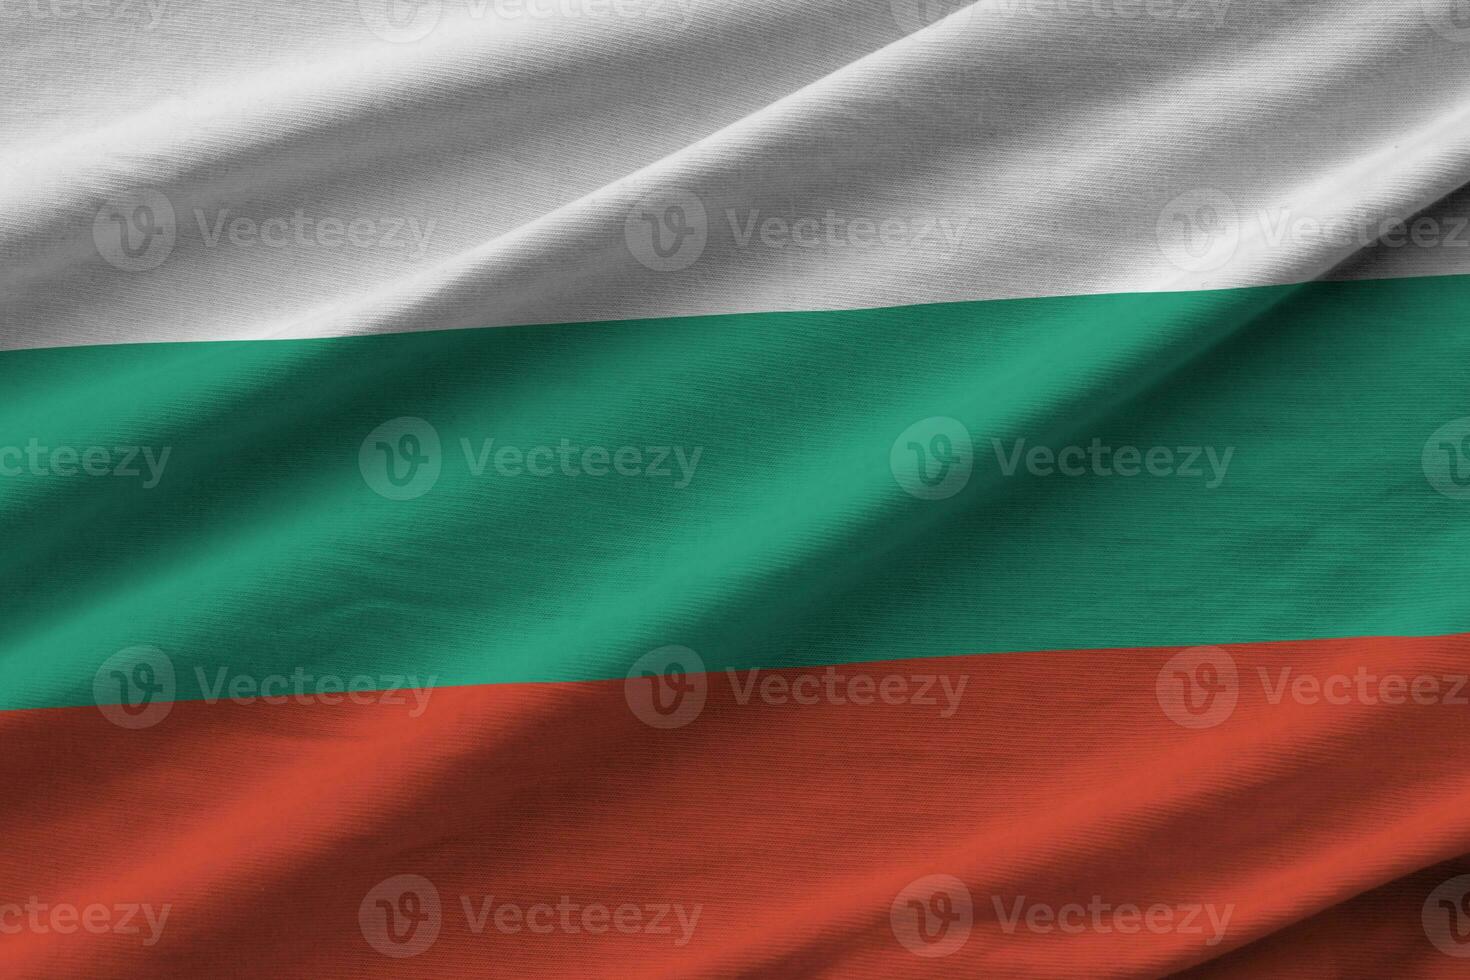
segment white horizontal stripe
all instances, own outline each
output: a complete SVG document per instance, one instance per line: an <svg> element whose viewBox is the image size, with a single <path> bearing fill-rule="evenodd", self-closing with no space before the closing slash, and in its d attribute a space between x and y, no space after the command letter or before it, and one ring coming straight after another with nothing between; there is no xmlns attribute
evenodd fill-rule
<svg viewBox="0 0 1470 980"><path fill-rule="evenodd" d="M6 155L0 162L0 348L115 342L283 337L788 309L833 309L1003 297L1237 286L1309 279L1470 272L1470 194L1470 32L1451 19L1456 0L1407 0L1391 9L1345 0L1296 5L1266 0L984 0L924 27L918 0L760 0L744 3L662 0L439 0L392 29L377 0L299 7L279 0L169 7L151 28L116 18L26 16L5 21ZM651 220L670 255L654 251Z"/></svg>

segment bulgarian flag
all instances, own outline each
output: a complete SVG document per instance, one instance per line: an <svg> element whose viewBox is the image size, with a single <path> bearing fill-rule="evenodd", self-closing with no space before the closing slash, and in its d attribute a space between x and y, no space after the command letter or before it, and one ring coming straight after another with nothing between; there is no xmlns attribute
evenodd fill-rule
<svg viewBox="0 0 1470 980"><path fill-rule="evenodd" d="M1470 962L1470 190L1470 11L1461 0L743 0L0 0L0 799L0 977L57 977L1461 977Z"/></svg>

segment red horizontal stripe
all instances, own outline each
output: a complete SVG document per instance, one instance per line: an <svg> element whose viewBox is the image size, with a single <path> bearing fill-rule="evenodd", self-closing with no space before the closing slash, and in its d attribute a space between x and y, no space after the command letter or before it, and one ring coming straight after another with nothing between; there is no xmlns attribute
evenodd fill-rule
<svg viewBox="0 0 1470 980"><path fill-rule="evenodd" d="M1452 863L1470 849L1470 776L1459 751L1470 734L1469 636L1300 642L1226 647L1236 670L1231 711L1229 668L1167 649L977 656L820 669L762 672L744 705L746 677L708 676L705 708L685 726L660 730L639 720L620 681L437 689L419 718L408 704L178 704L154 727L126 731L90 708L0 714L0 782L7 822L0 847L0 976L237 976L262 970L288 976L810 976L1154 976L1198 966L1208 976L1343 975L1361 966L1407 964L1413 976L1459 976L1470 962L1439 951L1424 930L1424 907L1439 884L1469 870ZM438 937L411 960L381 955L365 933L391 949L381 897L401 916L401 893L370 892L398 874L430 880L441 898ZM899 893L931 874L961 881L974 922L951 921L944 958L910 953L918 913ZM129 906L171 907L156 944L141 912L138 935L113 931ZM931 887L915 894L934 929L967 904L958 892L947 907ZM1179 670L1192 679L1195 714L1181 707ZM1217 943L1208 910L1230 915ZM68 908L92 922L66 933ZM945 697L965 683L951 717ZM47 908L13 913L33 896Z"/></svg>

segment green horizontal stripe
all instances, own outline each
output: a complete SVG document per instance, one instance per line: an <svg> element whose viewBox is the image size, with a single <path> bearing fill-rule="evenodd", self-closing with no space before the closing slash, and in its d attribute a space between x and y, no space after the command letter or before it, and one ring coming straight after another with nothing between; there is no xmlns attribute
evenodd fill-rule
<svg viewBox="0 0 1470 980"><path fill-rule="evenodd" d="M89 704L99 664L124 647L157 646L178 666L178 698L203 697L195 673L416 676L442 685L622 677L643 652L674 643L696 649L709 669L839 663L964 653L1449 633L1470 630L1470 503L1435 491L1421 463L1426 440L1446 423L1470 415L1470 279L1439 278L1211 292L1029 299L834 313L785 313L304 340L108 346L0 353L0 447L71 447L60 468L115 468L129 446L172 450L156 487L141 476L39 475L1 453L0 500L3 632L0 636L0 708ZM1045 446L1167 447L1233 450L1225 481L1211 490L1206 476L1003 474L991 440L1013 452L1015 439ZM971 480L948 499L919 499L899 487L889 457L899 433L931 415L958 418L975 440ZM397 416L427 419L443 441L439 482L417 499L387 500L365 480L358 453L370 431ZM575 475L496 473L494 448L562 447L575 451ZM671 453L667 475L593 475L624 447L646 467L662 446L702 451L687 487ZM472 474L460 440L476 453L496 439L484 474Z"/></svg>

